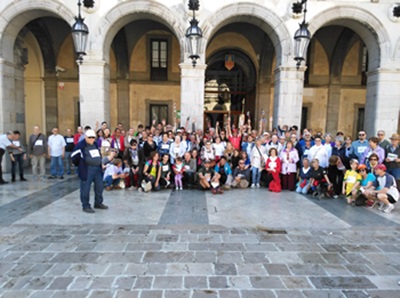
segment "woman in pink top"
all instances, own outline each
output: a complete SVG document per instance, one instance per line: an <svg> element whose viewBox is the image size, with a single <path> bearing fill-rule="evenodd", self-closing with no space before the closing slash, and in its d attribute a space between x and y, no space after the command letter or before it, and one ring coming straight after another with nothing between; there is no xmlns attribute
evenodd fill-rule
<svg viewBox="0 0 400 298"><path fill-rule="evenodd" d="M281 177L282 189L295 190L296 179L297 167L296 163L299 161L298 151L293 147L293 143L291 141L287 141L286 146L281 152L280 156L281 162Z"/></svg>

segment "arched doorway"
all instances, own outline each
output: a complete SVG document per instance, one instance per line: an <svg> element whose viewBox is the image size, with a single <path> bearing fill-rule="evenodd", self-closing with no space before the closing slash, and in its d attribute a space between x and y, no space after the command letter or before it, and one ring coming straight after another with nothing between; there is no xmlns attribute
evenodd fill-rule
<svg viewBox="0 0 400 298"><path fill-rule="evenodd" d="M256 69L250 58L246 54L239 50L220 50L210 57L207 62L208 67L206 71L205 88L205 119L204 123L208 123L214 128L217 121L222 122L228 116L232 116L234 123L238 124L238 117L241 113L245 113L250 119L254 119L256 91Z"/></svg>

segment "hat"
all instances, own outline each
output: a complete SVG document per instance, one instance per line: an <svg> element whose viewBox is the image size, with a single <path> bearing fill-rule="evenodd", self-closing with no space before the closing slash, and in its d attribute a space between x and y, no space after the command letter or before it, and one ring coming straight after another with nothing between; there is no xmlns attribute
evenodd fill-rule
<svg viewBox="0 0 400 298"><path fill-rule="evenodd" d="M400 135L395 133L391 135L393 136L390 137L391 140L400 140Z"/></svg>
<svg viewBox="0 0 400 298"><path fill-rule="evenodd" d="M264 136L267 135L271 135L267 132L264 132L263 134Z"/></svg>
<svg viewBox="0 0 400 298"><path fill-rule="evenodd" d="M85 134L86 137L96 137L96 135L94 131L90 129L86 131Z"/></svg>
<svg viewBox="0 0 400 298"><path fill-rule="evenodd" d="M181 129L176 129L178 130L175 132L180 133L183 131Z"/></svg>
<svg viewBox="0 0 400 298"><path fill-rule="evenodd" d="M360 164L357 168L358 170L367 169L367 166L364 164Z"/></svg>
<svg viewBox="0 0 400 298"><path fill-rule="evenodd" d="M377 170L378 169L386 172L386 170L387 170L385 165L383 164L379 164L373 169Z"/></svg>

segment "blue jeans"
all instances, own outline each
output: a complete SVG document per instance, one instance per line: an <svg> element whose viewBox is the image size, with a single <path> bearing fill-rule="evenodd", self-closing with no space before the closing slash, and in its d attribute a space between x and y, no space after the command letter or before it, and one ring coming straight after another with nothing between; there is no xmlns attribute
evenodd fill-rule
<svg viewBox="0 0 400 298"><path fill-rule="evenodd" d="M65 152L64 157L65 164L65 168L66 172L68 175L71 174L71 162L72 164L71 158L72 152Z"/></svg>
<svg viewBox="0 0 400 298"><path fill-rule="evenodd" d="M90 190L92 182L94 182L95 200L95 205L103 204L103 191L104 187L103 182L103 175L102 170L100 166L88 166L87 180L85 181L81 180L80 185L80 197L83 209L91 207L89 202L90 196Z"/></svg>
<svg viewBox="0 0 400 298"><path fill-rule="evenodd" d="M259 169L260 168L252 167L252 184L260 184L260 179L261 175L260 175L261 173Z"/></svg>
<svg viewBox="0 0 400 298"><path fill-rule="evenodd" d="M306 195L308 192L309 188L305 187L301 188L303 187L297 186L296 191L297 193L301 193Z"/></svg>
<svg viewBox="0 0 400 298"><path fill-rule="evenodd" d="M108 187L112 185L114 186L118 185L121 179L122 178L113 179L111 175L107 176L104 180L105 185L106 183L106 187Z"/></svg>
<svg viewBox="0 0 400 298"><path fill-rule="evenodd" d="M51 156L51 166L50 164L51 174L53 176L63 176L64 173L63 162L62 156Z"/></svg>

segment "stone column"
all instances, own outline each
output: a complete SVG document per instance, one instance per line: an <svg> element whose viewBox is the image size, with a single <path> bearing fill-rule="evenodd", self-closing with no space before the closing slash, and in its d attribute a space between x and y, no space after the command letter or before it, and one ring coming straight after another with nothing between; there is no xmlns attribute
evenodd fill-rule
<svg viewBox="0 0 400 298"><path fill-rule="evenodd" d="M0 58L0 135L7 131L18 130L21 132L22 141L26 138L25 128L25 107L24 71L24 67L13 63ZM8 171L10 168L9 154L5 154L3 158L2 168L4 172Z"/></svg>
<svg viewBox="0 0 400 298"><path fill-rule="evenodd" d="M45 73L44 83L45 99L45 113L46 127L41 131L45 131L46 135L50 135L53 128L59 126L58 121L58 108L57 79L54 71L48 71L48 69Z"/></svg>
<svg viewBox="0 0 400 298"><path fill-rule="evenodd" d="M385 131L387 137L389 136L397 131L398 127L400 108L400 101L399 97L400 93L400 72L397 70L381 69L378 69L368 72L367 91L367 95L365 109L365 129L368 136L376 135L376 132L381 129Z"/></svg>
<svg viewBox="0 0 400 298"><path fill-rule="evenodd" d="M181 108L180 106L181 114L181 122L184 123L188 116L190 119L190 124L195 117L196 120L196 128L203 129L204 101L204 94L205 74L206 64L197 64L195 68L191 64L187 63L180 63L181 73Z"/></svg>
<svg viewBox="0 0 400 298"><path fill-rule="evenodd" d="M260 80L260 81L257 85L257 98L255 108L255 118L254 116L255 123L252 124L253 129L258 130L259 126L259 122L262 117L261 113L263 109L264 111L265 122L263 125L266 131L270 130L269 123L269 119L272 115L272 111L270 111L271 91L271 77L269 76Z"/></svg>
<svg viewBox="0 0 400 298"><path fill-rule="evenodd" d="M275 127L279 124L282 125L286 124L290 126L297 125L300 130L302 108L304 84L304 75L305 67L303 67L298 70L294 67L284 67L280 66L275 71L274 107L273 120L273 127Z"/></svg>
<svg viewBox="0 0 400 298"><path fill-rule="evenodd" d="M326 117L326 132L334 134L338 131L339 113L341 93L341 86L340 77L331 77L329 88L329 90Z"/></svg>
<svg viewBox="0 0 400 298"><path fill-rule="evenodd" d="M110 123L110 71L109 66L104 60L93 60L87 57L86 57L83 62L79 67L79 74L80 106L80 126L90 125L94 129L97 120L100 124L103 121Z"/></svg>
<svg viewBox="0 0 400 298"><path fill-rule="evenodd" d="M128 80L118 80L117 83L117 92L118 110L118 114L117 121L122 123L124 125L124 129L127 130L130 128L131 124L129 110L130 112L129 99L129 85L130 85Z"/></svg>

